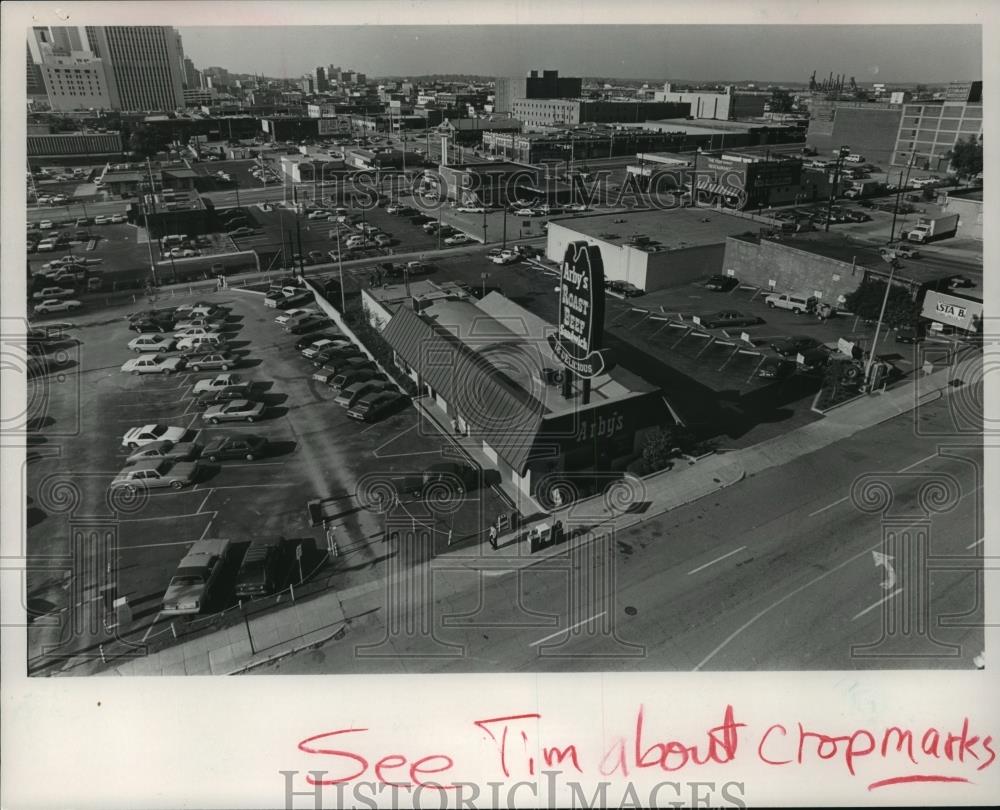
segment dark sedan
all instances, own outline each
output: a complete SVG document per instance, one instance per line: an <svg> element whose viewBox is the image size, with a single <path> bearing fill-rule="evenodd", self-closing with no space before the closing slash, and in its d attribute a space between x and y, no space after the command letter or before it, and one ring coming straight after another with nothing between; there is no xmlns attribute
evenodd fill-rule
<svg viewBox="0 0 1000 810"><path fill-rule="evenodd" d="M807 352L817 348L821 342L811 336L800 336L783 337L774 341L769 345L775 352L783 357L794 357L798 354Z"/></svg>
<svg viewBox="0 0 1000 810"><path fill-rule="evenodd" d="M266 451L268 443L266 438L254 435L246 436L234 436L213 438L205 447L202 453L202 458L212 462L230 459L240 459L251 461L261 457Z"/></svg>
<svg viewBox="0 0 1000 810"><path fill-rule="evenodd" d="M731 290L739 284L738 279L732 276L718 274L712 276L705 282L704 287L709 290L724 292Z"/></svg>
<svg viewBox="0 0 1000 810"><path fill-rule="evenodd" d="M238 384L212 391L202 392L194 401L196 407L203 410L213 405L217 405L239 399L252 400L256 399L250 384Z"/></svg>
<svg viewBox="0 0 1000 810"><path fill-rule="evenodd" d="M702 324L708 328L735 327L740 327L757 325L763 323L763 319L734 310L726 310L717 312L707 316L702 317Z"/></svg>

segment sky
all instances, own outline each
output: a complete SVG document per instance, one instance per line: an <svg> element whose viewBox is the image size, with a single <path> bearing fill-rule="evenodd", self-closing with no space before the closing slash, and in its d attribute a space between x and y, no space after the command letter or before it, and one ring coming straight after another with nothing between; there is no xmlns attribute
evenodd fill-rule
<svg viewBox="0 0 1000 810"><path fill-rule="evenodd" d="M198 68L221 66L235 72L294 77L311 71L317 65L334 64L375 76L462 73L485 75L526 75L529 69L556 69L563 75L633 78L807 82L814 69L820 79L832 72L855 77L858 83L935 83L983 78L981 28L970 25L865 25L853 26L750 25L728 26L666 25L600 26L418 26L180 27L185 51Z"/></svg>

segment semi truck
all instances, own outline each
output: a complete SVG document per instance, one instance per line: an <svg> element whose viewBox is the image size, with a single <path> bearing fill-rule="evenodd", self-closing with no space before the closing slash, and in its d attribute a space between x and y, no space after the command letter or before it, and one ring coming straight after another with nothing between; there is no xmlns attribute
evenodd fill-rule
<svg viewBox="0 0 1000 810"><path fill-rule="evenodd" d="M952 236L956 233L959 217L958 213L933 217L920 217L915 225L904 235L909 242L923 243Z"/></svg>

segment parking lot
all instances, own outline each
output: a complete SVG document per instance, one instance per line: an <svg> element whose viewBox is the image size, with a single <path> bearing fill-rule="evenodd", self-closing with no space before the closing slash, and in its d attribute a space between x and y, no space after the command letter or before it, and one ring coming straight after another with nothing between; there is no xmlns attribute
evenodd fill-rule
<svg viewBox="0 0 1000 810"><path fill-rule="evenodd" d="M119 551L114 559L119 595L128 597L135 619L129 637L154 645L171 641L173 635L238 621L230 584L249 539L285 539L286 558L280 587L296 586L300 593L327 587L346 587L379 579L385 555L381 506L375 495L387 481L399 494L395 513L431 531L437 543L478 542L478 535L505 505L490 488L469 492L449 510L430 511L412 485L426 467L442 459L446 440L420 422L412 406L372 423L356 422L334 400L337 392L312 378L313 367L293 347L301 335L286 334L259 295L216 293L202 297L232 308L223 326L240 364L233 372L252 385L253 396L264 404L264 411L256 421L207 424L192 395L193 385L220 372L137 375L122 373L119 366L135 355L125 346L137 333L128 330L124 311L102 313L102 317L69 329L60 370L34 379L29 397L42 403L33 419L27 470L32 554L39 558L64 552L71 521L81 514L106 514L110 503ZM202 446L216 436L263 436L269 449L255 460L200 461L193 483L180 489L157 489L130 499L107 499L109 481L125 467L124 433L131 428L153 423L182 427ZM160 599L179 561L192 542L205 537L228 537L235 551L207 609L208 615L167 621L160 613ZM37 571L29 575L29 600L41 614L68 607L75 595L62 590L60 577ZM337 557L329 558L323 528L312 527L307 501L321 498L326 516L336 525ZM61 512L50 491L56 478L69 480L78 498L72 514ZM84 647L108 637L99 630L72 642ZM60 455L45 455L49 435L63 446ZM295 547L303 550L301 587ZM32 638L37 645L54 642L42 633Z"/></svg>

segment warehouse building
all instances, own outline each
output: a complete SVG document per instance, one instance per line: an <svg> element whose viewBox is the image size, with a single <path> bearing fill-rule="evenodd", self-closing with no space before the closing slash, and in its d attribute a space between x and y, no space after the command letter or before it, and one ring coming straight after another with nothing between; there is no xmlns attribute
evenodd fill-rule
<svg viewBox="0 0 1000 810"><path fill-rule="evenodd" d="M690 105L692 117L698 119L708 119L731 120L739 118L757 117L763 115L772 93L764 91L744 91L736 90L731 86L727 86L723 92L708 92L675 90L670 82L666 82L663 90L654 92L654 100L659 101L685 103Z"/></svg>
<svg viewBox="0 0 1000 810"><path fill-rule="evenodd" d="M699 208L670 209L550 220L547 235L546 256L553 261L560 262L570 242L584 240L600 248L606 280L626 281L646 291L681 285L721 271L728 237L748 230L751 224L747 220L718 211Z"/></svg>
<svg viewBox="0 0 1000 810"><path fill-rule="evenodd" d="M495 291L479 301L440 299L399 307L381 334L393 349L395 362L416 384L426 406L457 435L476 441L489 463L495 465L503 480L525 495L545 501L545 490L556 480L571 482L571 488L584 492L588 479L622 471L640 454L647 432L676 421L660 390L619 366L592 379L587 394L579 379L569 380L546 340L556 328Z"/></svg>
<svg viewBox="0 0 1000 810"><path fill-rule="evenodd" d="M634 124L656 119L686 117L689 113L690 105L665 102L615 101L547 98L515 100L512 105L512 116L521 121L526 128L564 127L588 122Z"/></svg>
<svg viewBox="0 0 1000 810"><path fill-rule="evenodd" d="M41 134L28 134L26 138L28 162L32 165L42 165L60 160L92 160L99 161L120 159L123 153L123 145L120 133L116 132L80 132Z"/></svg>

